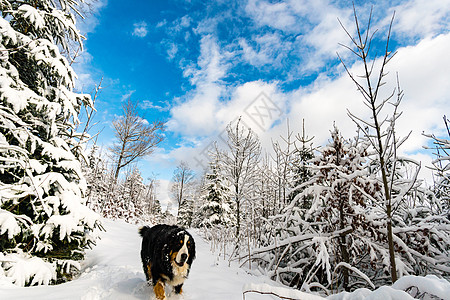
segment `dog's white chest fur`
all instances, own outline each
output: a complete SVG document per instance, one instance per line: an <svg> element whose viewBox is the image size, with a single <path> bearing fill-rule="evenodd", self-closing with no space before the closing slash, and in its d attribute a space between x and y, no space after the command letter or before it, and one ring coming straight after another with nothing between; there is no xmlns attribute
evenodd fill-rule
<svg viewBox="0 0 450 300"><path fill-rule="evenodd" d="M172 280L168 282L170 285L175 286L182 284L187 277L188 273L188 264L186 263L181 267L179 267L176 263L172 262L173 274L174 275Z"/></svg>

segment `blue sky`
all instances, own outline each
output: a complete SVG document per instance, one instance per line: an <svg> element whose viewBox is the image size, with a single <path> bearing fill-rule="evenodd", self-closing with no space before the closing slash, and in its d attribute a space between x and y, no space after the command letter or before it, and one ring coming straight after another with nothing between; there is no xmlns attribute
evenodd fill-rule
<svg viewBox="0 0 450 300"><path fill-rule="evenodd" d="M355 134L355 127L347 116L347 109L363 117L369 117L360 97L337 59L336 52L340 53L354 70L358 68L349 52L337 44L350 42L339 24L337 18L353 33L352 1L301 0L283 1L251 0L243 1L133 1L99 1L93 5L94 11L80 25L81 31L86 35L85 50L75 66L79 77L78 88L88 93L103 76L103 89L96 103L98 125L91 132L101 131L97 142L106 149L113 141L111 121L120 114L122 102L129 97L140 102L140 114L150 122L157 119L167 122L166 138L153 155L139 162L145 179L153 173L165 182L170 179L177 164L183 159L200 173L202 153L212 141L218 139L228 123L242 116L245 123L259 134L263 146L269 148L271 141L286 132L286 119L290 119L290 129L299 132L304 117L308 135L315 136L314 144L321 145L327 142L334 121L348 139ZM374 11L372 27L379 30L376 36L377 45L381 45L394 10L396 14L393 30L392 50L399 50L389 67L391 77L398 72L405 95L401 108L404 114L398 124L399 134L413 133L403 148L403 153L428 164L432 158L421 149L427 142L421 132L444 134L442 115L449 114L450 76L450 1L432 0L399 1L354 1L361 22L365 24L372 4ZM264 107L273 114L263 123L252 110ZM388 77L387 89L396 79Z"/></svg>

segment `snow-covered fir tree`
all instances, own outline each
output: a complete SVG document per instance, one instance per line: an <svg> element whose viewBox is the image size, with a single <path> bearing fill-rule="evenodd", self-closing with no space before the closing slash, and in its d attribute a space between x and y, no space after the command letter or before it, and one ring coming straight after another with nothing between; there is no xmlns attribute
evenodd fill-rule
<svg viewBox="0 0 450 300"><path fill-rule="evenodd" d="M293 180L290 184L291 189L293 189L308 181L313 175L311 170L308 165L310 160L314 158L314 149L312 143L313 138L308 137L305 133L305 128L304 121L303 119L302 135L298 134L297 136L296 150L293 155L292 168L293 176ZM311 204L311 197L307 196L302 199L302 203L301 205L305 208L309 208ZM298 193L300 193L303 189L295 189L289 193L289 200L292 201Z"/></svg>
<svg viewBox="0 0 450 300"><path fill-rule="evenodd" d="M247 219L245 215L248 211L247 208L253 204L251 202L253 193L253 187L257 178L258 164L260 158L261 150L260 142L258 136L249 128L245 127L239 118L235 124L231 123L226 127L227 135L227 148L221 153L220 158L222 162L223 172L226 179L230 184L231 196L234 203L234 207L236 222L236 239L239 239L242 221Z"/></svg>
<svg viewBox="0 0 450 300"><path fill-rule="evenodd" d="M83 259L84 249L92 244L94 239L91 233L98 223L98 215L85 206L85 192L86 184L81 168L80 160L84 156L82 143L74 132L81 105L91 105L90 96L74 92L74 81L76 76L68 60L71 43L81 47L82 37L75 25L76 1L62 0L57 2L49 0L24 1L2 0L0 4L1 15L0 20L0 147L1 154L0 177L0 239L1 273L19 286L55 283L70 279L80 267L78 260ZM60 50L64 51L66 56L62 55Z"/></svg>
<svg viewBox="0 0 450 300"><path fill-rule="evenodd" d="M235 220L231 205L230 188L222 182L224 181L223 175L220 169L220 163L217 156L210 162L209 172L205 176L205 187L204 193L201 198L202 205L199 212L201 223L200 221L200 226L213 227L217 225L230 226L235 225Z"/></svg>
<svg viewBox="0 0 450 300"><path fill-rule="evenodd" d="M336 128L332 132L332 139L329 144L320 150L320 154L307 162L313 175L309 180L300 184L296 189L301 191L286 208L284 213L270 219L268 223L274 223L277 227L266 230L269 234L273 235L262 250L255 250L262 254L268 251L272 260L279 261L275 264L269 260L265 262L270 274L286 284L300 288L307 286L312 281L320 284L326 287L338 284L345 288L349 288L349 276L354 275L359 279L359 273L349 275L348 268L358 266L359 258L370 237L366 233L368 225L363 215L368 212L366 202L377 195L380 190L380 186L374 177L370 177L365 169L365 149L364 145L353 144L343 139ZM306 208L303 201L307 196L311 202ZM261 257L254 254L254 259ZM337 274L338 278L331 275Z"/></svg>
<svg viewBox="0 0 450 300"><path fill-rule="evenodd" d="M185 227L191 227L193 220L194 210L193 212L194 205L194 201L192 195L186 195L183 200L179 207L177 217L177 224L178 224Z"/></svg>
<svg viewBox="0 0 450 300"><path fill-rule="evenodd" d="M87 185L87 193L86 191L87 202L86 203L88 207L97 212L100 213L102 209L104 200L107 198L109 188L107 172L108 172L107 165L106 161L102 158L99 152L99 148L97 145L93 145L89 151L88 157L88 161L82 161L82 169L86 179Z"/></svg>
<svg viewBox="0 0 450 300"><path fill-rule="evenodd" d="M260 246L251 250L251 259L249 253L242 252L238 256L246 261L250 259L266 271L268 276L287 285L308 291L311 286L321 286L325 289L353 289L364 286L371 288L383 285L390 281L389 247L386 243L386 214L381 204L384 198L382 184L377 174L372 173L372 162L370 158L370 145L364 137L346 141L335 128L330 143L321 149L318 155L306 162L312 175L310 179L302 183L294 189L300 191L282 213L268 218L259 236L254 237ZM438 204L433 194L416 182L407 178L408 170L408 163L397 163L395 171L395 185L392 190L392 194L398 205L392 213L394 239L396 247L397 273L401 276L412 274L416 275L435 274L449 277L449 262L444 258L448 256L450 222L446 216L439 213ZM309 206L304 206L304 197L311 199Z"/></svg>
<svg viewBox="0 0 450 300"><path fill-rule="evenodd" d="M143 199L145 195L145 185L142 178L140 170L136 166L132 166L127 172L125 180L123 183L122 188L120 201L122 201L122 218L129 222L133 219L139 216L143 217L144 209L143 210L144 203Z"/></svg>

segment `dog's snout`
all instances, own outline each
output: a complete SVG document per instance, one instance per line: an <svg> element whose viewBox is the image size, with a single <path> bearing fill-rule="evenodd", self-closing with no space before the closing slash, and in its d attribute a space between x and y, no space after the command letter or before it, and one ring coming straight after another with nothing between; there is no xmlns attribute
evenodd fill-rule
<svg viewBox="0 0 450 300"><path fill-rule="evenodd" d="M188 256L186 253L182 253L184 254L181 254L181 261L186 261Z"/></svg>

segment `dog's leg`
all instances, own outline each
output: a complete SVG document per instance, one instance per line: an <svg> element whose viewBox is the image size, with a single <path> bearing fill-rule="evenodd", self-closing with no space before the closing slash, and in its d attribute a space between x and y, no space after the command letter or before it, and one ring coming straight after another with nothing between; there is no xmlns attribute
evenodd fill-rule
<svg viewBox="0 0 450 300"><path fill-rule="evenodd" d="M180 284L180 285L174 287L175 293L180 294L182 293L182 285L184 284Z"/></svg>
<svg viewBox="0 0 450 300"><path fill-rule="evenodd" d="M164 283L160 280L158 280L154 286L154 291L156 298L156 299L161 300L166 300L165 293Z"/></svg>
<svg viewBox="0 0 450 300"><path fill-rule="evenodd" d="M151 262L146 263L144 262L143 262L143 270L145 274L147 282L148 282L152 279L151 268Z"/></svg>
<svg viewBox="0 0 450 300"><path fill-rule="evenodd" d="M152 279L151 268L151 262L148 262L147 266L146 267L146 273L147 281L150 281Z"/></svg>

